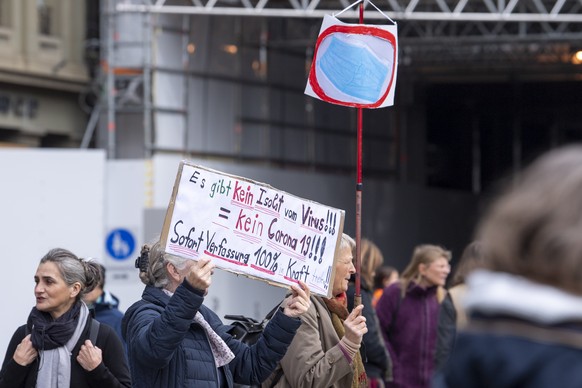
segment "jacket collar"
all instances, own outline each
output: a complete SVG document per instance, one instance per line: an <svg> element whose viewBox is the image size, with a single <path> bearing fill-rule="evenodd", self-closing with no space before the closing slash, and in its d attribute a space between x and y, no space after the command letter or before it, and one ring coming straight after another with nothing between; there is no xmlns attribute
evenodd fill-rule
<svg viewBox="0 0 582 388"><path fill-rule="evenodd" d="M162 289L152 286L147 285L143 292L142 297L145 301L164 307L167 305L171 297L165 293Z"/></svg>
<svg viewBox="0 0 582 388"><path fill-rule="evenodd" d="M435 286L424 288L419 285L415 282L411 281L408 286L407 294L417 297L423 297L431 295L431 294L435 294L436 292L437 287Z"/></svg>
<svg viewBox="0 0 582 388"><path fill-rule="evenodd" d="M104 291L100 297L99 297L95 303L95 309L98 310L117 308L118 308L119 304L119 299L108 291Z"/></svg>
<svg viewBox="0 0 582 388"><path fill-rule="evenodd" d="M523 277L506 273L477 270L467 277L468 289L464 304L468 312L478 312L490 315L506 315L533 321L542 324L554 324L575 321L582 321L582 297L567 292L551 286L537 283Z"/></svg>

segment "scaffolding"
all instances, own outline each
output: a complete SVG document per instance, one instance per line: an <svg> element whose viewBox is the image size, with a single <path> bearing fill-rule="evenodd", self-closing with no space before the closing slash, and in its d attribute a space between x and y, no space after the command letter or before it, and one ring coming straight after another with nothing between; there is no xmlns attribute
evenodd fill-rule
<svg viewBox="0 0 582 388"><path fill-rule="evenodd" d="M202 110L206 102L192 97L193 77L207 76L189 66L193 51L200 50L192 42L192 17L204 15L210 18L219 15L236 21L248 17L255 21L260 19L258 50L279 49L302 55L306 67L310 61L309 49L317 33L313 28L302 36L286 41L266 40L265 21L274 18L312 20L349 6L347 0L193 0L189 1L103 0L102 5L102 80L104 85L102 99L91 116L85 137L89 139L99 120L106 129L105 147L109 158L118 158L120 120L125 128L134 127L138 116L141 137L133 133L133 139L143 138L142 157L148 158L158 151L196 155L201 149L192 146L193 108L200 109L199 116L209 115ZM463 66L476 63L485 64L500 63L524 66L540 62L569 66L573 52L582 48L582 0L508 0L411 1L385 0L375 3L385 13L399 23L400 65L407 67ZM315 122L312 102L285 95L285 85L270 87L267 99L274 100L274 93L304 105L305 122L292 123L269 116L247 117L241 114L233 125L235 134L244 126L267 128L255 141L262 144L273 143L271 129L303 131L308 145L304 161L297 161L280 151L282 156L246 155L240 139L225 138L229 143L237 143L225 150L207 150L202 153L210 157L234 157L239 160L262 161L278 164L324 167L331 163L316 161L319 148L314 139L339 139L339 144L344 133L333 127L323 128ZM402 134L395 130L386 135L370 135L393 151L386 169L378 172L392 177L398 174ZM161 63L166 53L164 45L180 45L179 61ZM257 79L264 84L266 59L262 58L256 64ZM172 101L164 100L162 85L172 85ZM240 105L247 103L244 93L237 89L237 106L234 111L241 110ZM371 9L365 15L372 24L382 15ZM198 135L208 141L209 119L199 119L207 132ZM403 117L390 117L392 127L405 121ZM234 77L223 75L216 77L216 81L233 81ZM355 11L346 11L342 17L357 18ZM201 88L208 88L208 82L196 81ZM293 145L284 139L278 141L288 147Z"/></svg>
<svg viewBox="0 0 582 388"><path fill-rule="evenodd" d="M577 0L561 0L557 1L537 0L498 0L461 0L457 1L435 0L424 1L416 0L411 1L385 0L373 2L386 14L394 19L400 20L468 22L476 21L485 22L489 21L502 23L521 22L552 23L582 23L582 3ZM126 2L118 4L117 11L125 12L188 14L203 14L241 16L318 18L330 13L348 7L351 2L344 0L293 0L289 1L273 0L232 0L228 1L212 0L191 0L185 5L177 5L165 0L158 0L141 4ZM352 10L344 13L346 18L358 19L358 12ZM385 18L375 11L366 16L366 19Z"/></svg>

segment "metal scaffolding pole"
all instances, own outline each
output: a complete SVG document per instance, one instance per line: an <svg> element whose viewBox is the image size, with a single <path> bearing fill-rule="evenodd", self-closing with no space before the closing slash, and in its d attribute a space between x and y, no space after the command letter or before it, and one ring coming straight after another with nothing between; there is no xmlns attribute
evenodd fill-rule
<svg viewBox="0 0 582 388"><path fill-rule="evenodd" d="M115 116L116 112L115 101L115 95L114 54L114 44L116 27L114 18L116 10L115 5L115 0L107 0L107 11L103 16L107 18L106 53L107 62L104 70L106 74L106 87L107 131L107 157L110 159L114 159L116 155L116 123Z"/></svg>

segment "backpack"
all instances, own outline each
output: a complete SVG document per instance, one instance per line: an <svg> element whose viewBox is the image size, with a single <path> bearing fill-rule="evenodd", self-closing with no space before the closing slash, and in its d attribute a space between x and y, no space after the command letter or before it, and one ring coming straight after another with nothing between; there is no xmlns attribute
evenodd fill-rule
<svg viewBox="0 0 582 388"><path fill-rule="evenodd" d="M279 302L265 317L262 321L258 321L252 318L241 315L225 315L224 318L233 321L230 325L231 327L227 332L235 338L248 345L251 345L257 342L261 335L265 327L280 306Z"/></svg>
<svg viewBox="0 0 582 388"><path fill-rule="evenodd" d="M265 317L262 321L258 321L252 318L241 315L225 315L224 318L233 321L230 325L231 327L227 332L235 338L250 346L257 342L262 334L263 330L280 306L279 302ZM260 385L245 386L235 383L233 388L260 388ZM274 381L271 385L272 388L283 374L282 368L279 368L277 375Z"/></svg>

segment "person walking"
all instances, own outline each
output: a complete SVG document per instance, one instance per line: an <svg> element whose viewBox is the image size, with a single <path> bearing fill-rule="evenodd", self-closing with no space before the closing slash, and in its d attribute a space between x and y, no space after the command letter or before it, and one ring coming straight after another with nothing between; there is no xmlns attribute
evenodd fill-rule
<svg viewBox="0 0 582 388"><path fill-rule="evenodd" d="M34 276L35 285L34 290L36 303L28 317L27 323L16 330L9 344L0 374L0 388L9 387L51 388L58 387L131 387L131 381L122 343L112 328L106 325L99 325L90 315L89 310L81 298L95 286L99 275L95 263L84 261L71 252L61 248L56 248L49 251L41 260Z"/></svg>
<svg viewBox="0 0 582 388"><path fill-rule="evenodd" d="M446 293L444 288L450 268L451 253L438 245L418 245L414 250L411 260L401 275L401 280L387 288L378 302L376 309L382 333L389 352L393 367L393 380L387 383L387 387L420 388L430 388L434 367L434 360L437 332L437 322L439 311L439 307Z"/></svg>

